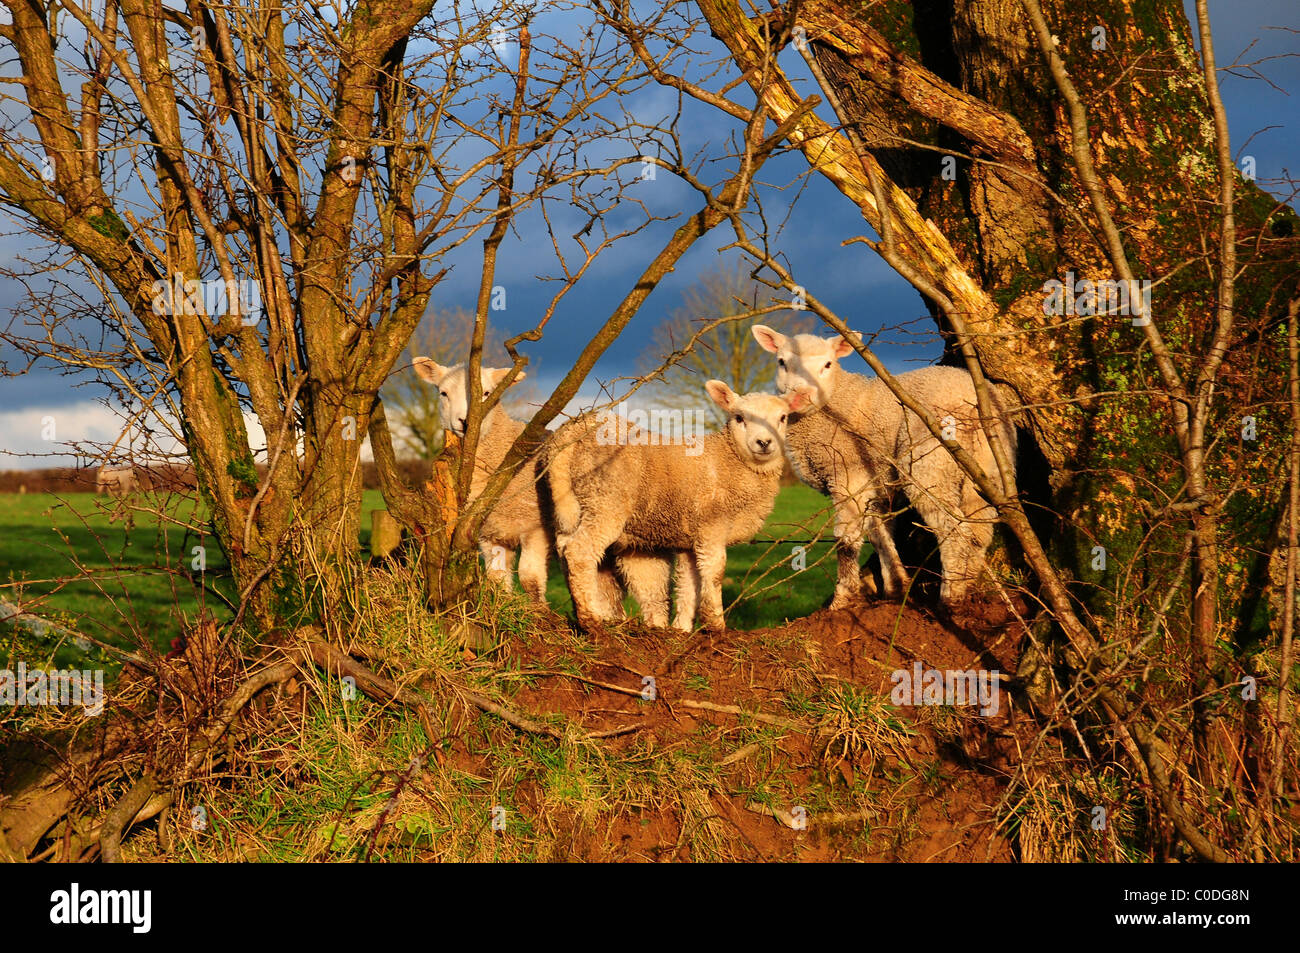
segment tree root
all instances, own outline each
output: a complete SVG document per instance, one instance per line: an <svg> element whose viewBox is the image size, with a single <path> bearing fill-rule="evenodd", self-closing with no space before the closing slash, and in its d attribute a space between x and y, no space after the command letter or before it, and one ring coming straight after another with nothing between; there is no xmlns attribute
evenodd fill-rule
<svg viewBox="0 0 1300 953"><path fill-rule="evenodd" d="M153 796L159 783L152 773L147 773L138 779L123 797L118 800L105 816L99 836L99 843L102 860L106 863L120 863L122 859L121 854L121 840L124 833L144 806Z"/></svg>

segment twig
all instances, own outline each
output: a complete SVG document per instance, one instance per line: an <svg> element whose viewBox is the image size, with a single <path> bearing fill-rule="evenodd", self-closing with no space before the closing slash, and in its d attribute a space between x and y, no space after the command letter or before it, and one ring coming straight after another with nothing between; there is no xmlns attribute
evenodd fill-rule
<svg viewBox="0 0 1300 953"><path fill-rule="evenodd" d="M759 712L751 711L730 705L722 705L706 701L691 699L678 699L675 703L689 709L701 710L747 717L766 723L788 728L807 731L809 726L797 721Z"/></svg>
<svg viewBox="0 0 1300 953"><path fill-rule="evenodd" d="M738 749L720 761L718 766L728 766L745 759L759 752L763 747L762 742L753 742Z"/></svg>
<svg viewBox="0 0 1300 953"><path fill-rule="evenodd" d="M512 674L520 676L543 676L564 677L607 690L646 700L644 689L636 689L591 679L571 673L557 670L522 670Z"/></svg>
<svg viewBox="0 0 1300 953"><path fill-rule="evenodd" d="M796 831L806 830L814 824L814 815L807 814L797 820L791 813L778 808L774 809L760 803L751 801L745 804L745 809L752 812L774 818L786 827ZM815 815L816 826L826 827L868 822L878 815L874 810L850 813L829 813Z"/></svg>

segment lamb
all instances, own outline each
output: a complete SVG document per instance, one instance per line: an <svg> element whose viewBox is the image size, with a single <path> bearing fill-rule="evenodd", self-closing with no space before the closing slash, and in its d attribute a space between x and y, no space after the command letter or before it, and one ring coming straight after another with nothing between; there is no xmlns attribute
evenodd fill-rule
<svg viewBox="0 0 1300 953"><path fill-rule="evenodd" d="M833 499L838 572L832 608L842 607L860 593L863 584L858 563L864 530L879 555L885 596L898 599L909 582L895 545L887 517L893 494L900 487L937 539L942 563L941 600L947 604L961 599L983 569L997 511L978 494L972 481L916 414L906 410L882 381L844 371L837 361L854 350L852 344L838 335L825 339L806 334L787 337L762 324L751 329L761 347L777 356L777 387L796 410L787 433L787 451L793 469L802 481ZM998 470L986 435L980 425L973 379L966 370L934 365L895 376L901 386L953 431L983 469L997 478ZM1007 423L1007 397L994 395L1003 435L1014 455L1015 432Z"/></svg>
<svg viewBox="0 0 1300 953"><path fill-rule="evenodd" d="M515 550L519 550L517 572L521 587L534 602L545 603L548 561L554 546L553 531L544 518L538 496L537 450L522 464L482 524L478 540L491 583L510 589ZM513 419L498 405L483 417L467 503L477 499L526 425ZM446 368L426 357L416 357L412 363L418 375L438 388L440 419L456 436L465 436L468 414L467 365L461 364ZM609 614L621 613L623 591L607 565L601 570L599 599ZM508 369L482 368L481 383L485 398L507 373ZM521 371L515 382L525 378Z"/></svg>
<svg viewBox="0 0 1300 953"><path fill-rule="evenodd" d="M544 602L548 560L551 544L541 516L536 489L536 461L534 456L523 463L482 525L479 538L480 549L487 564L489 580L506 586L510 585L514 550L519 549L518 574L521 587L535 601ZM511 419L498 404L486 414L481 424L468 501L476 500L526 425ZM463 363L447 368L426 357L416 357L413 362L417 374L438 388L440 415L445 427L458 436L465 436L469 400L467 388L468 368ZM481 383L485 398L507 373L508 369L482 368ZM521 372L516 378L516 383L526 376Z"/></svg>
<svg viewBox="0 0 1300 953"><path fill-rule="evenodd" d="M722 585L727 545L752 540L773 508L783 467L783 442L790 406L785 399L769 394L736 395L724 382L712 380L705 387L711 399L729 415L725 431L678 445L649 445L632 440L612 439L612 432L628 433L607 416L599 428L593 416L581 417L560 429L540 454L552 502L557 547L565 563L579 625L585 629L598 628L602 618L596 591L595 570L608 549L616 552L630 590L639 600L649 624L664 625L667 613L667 557L677 553L677 627L689 629L698 606L705 629L723 628Z"/></svg>
<svg viewBox="0 0 1300 953"><path fill-rule="evenodd" d="M95 482L95 491L97 495L102 495L106 492L115 499L120 499L133 493L137 487L137 479L134 467L128 464L115 466L105 465L98 469Z"/></svg>

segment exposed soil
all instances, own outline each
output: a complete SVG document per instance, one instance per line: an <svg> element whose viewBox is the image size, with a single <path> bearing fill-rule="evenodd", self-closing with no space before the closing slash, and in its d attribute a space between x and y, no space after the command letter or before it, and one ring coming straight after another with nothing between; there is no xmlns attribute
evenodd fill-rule
<svg viewBox="0 0 1300 953"><path fill-rule="evenodd" d="M789 702L829 686L850 687L890 697L891 673L920 663L924 669L1013 671L1024 631L1005 605L972 600L954 613L879 602L836 611L823 610L778 628L690 635L629 625L601 632L590 640L591 654L575 659L573 633L560 618L540 619L534 639L509 648L508 665L534 671L580 670L583 680L559 674L540 677L515 698L520 707L535 713L561 713L593 732L633 729L601 741L614 757L717 738L720 765L729 751L740 756L721 770L725 788L696 791L689 811L681 803L637 812L591 829L575 821L568 839L573 859L692 859L695 826L708 820L731 848L725 856L751 860L1013 861L1012 845L996 829L995 810L1018 744L1035 731L1003 677L997 715L981 718L974 708L948 709L942 723L923 707L889 709L916 732L893 748L837 760L826 756L826 738L812 730L815 720ZM801 830L798 817L787 813L783 823L744 793L777 771L793 791L836 785L864 784L878 795L870 812L821 818L810 811ZM734 735L742 725L754 725L753 713L786 730L774 746L746 757ZM652 676L657 699L651 704L629 693L641 691ZM591 681L621 686L625 693L598 686ZM699 705L744 709L737 713Z"/></svg>
<svg viewBox="0 0 1300 953"><path fill-rule="evenodd" d="M538 614L524 637L512 636L481 664L519 689L508 704L530 719L559 714L561 723L599 737L594 744L558 746L546 741L507 767L512 807L540 826L536 855L543 859L685 861L1010 861L1018 858L1000 804L1020 751L1030 747L1040 726L1025 715L1011 679L1024 634L1017 617L1026 607L973 599L953 612L878 602L818 612L780 627L687 634L630 623L583 636L553 612ZM893 675L919 666L924 670L1001 672L996 712L985 718L974 705L890 704ZM476 780L498 777L500 747L475 730L450 732L434 757ZM588 799L581 785L583 764L551 773L550 757L596 759L604 788ZM504 745L531 745L536 726L518 730L496 717L486 722ZM291 680L283 691L292 711L305 710L308 688ZM577 785L560 796L547 787L557 778ZM630 789L610 794L609 786L627 783Z"/></svg>

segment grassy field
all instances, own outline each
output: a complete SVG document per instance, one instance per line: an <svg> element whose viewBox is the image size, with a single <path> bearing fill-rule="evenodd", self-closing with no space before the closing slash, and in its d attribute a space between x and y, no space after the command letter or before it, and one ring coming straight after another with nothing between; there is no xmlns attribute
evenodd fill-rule
<svg viewBox="0 0 1300 953"><path fill-rule="evenodd" d="M138 500L139 506L158 506L163 513L133 513L130 527L123 513L114 521L112 501L89 493L49 494L28 493L0 496L0 599L20 603L38 615L108 643L126 648L145 641L165 649L187 621L193 621L204 609L222 619L231 616L226 604L216 595L193 584L187 576L201 538L188 526L195 524L192 501L180 496ZM219 549L208 540L205 549L207 585L230 597L231 584ZM72 646L52 644L48 647L58 664L71 663L80 657Z"/></svg>
<svg viewBox="0 0 1300 953"><path fill-rule="evenodd" d="M160 501L165 514L135 513L130 528L124 518L114 519L110 500L88 494L5 494L0 502L0 599L20 601L36 613L110 644L128 647L144 641L165 649L185 624L206 612L224 621L231 613L219 594L231 598L231 587L218 547L206 545L206 588L195 585L189 574L195 546L200 544L192 501L175 495ZM730 625L740 630L775 625L805 615L822 605L834 589L835 561L829 540L830 502L804 486L783 488L773 513L756 542L730 548L724 595ZM559 565L554 563L547 595L560 613L572 613L569 597ZM363 504L362 547L369 547L369 510L385 507L379 492L367 490ZM57 664L71 664L79 656L69 645L49 645ZM804 546L801 572L793 568L798 546Z"/></svg>

